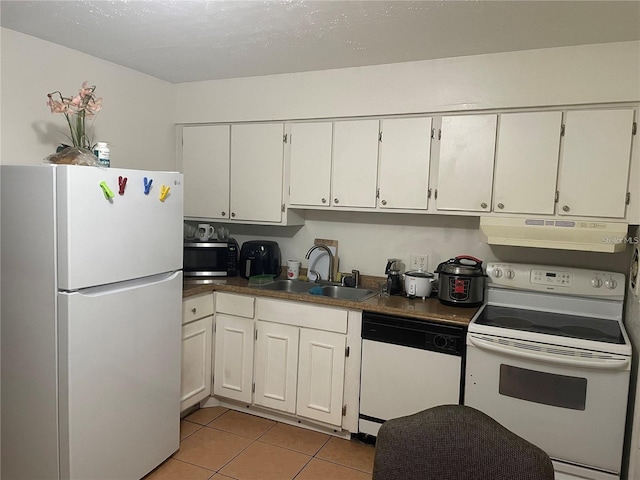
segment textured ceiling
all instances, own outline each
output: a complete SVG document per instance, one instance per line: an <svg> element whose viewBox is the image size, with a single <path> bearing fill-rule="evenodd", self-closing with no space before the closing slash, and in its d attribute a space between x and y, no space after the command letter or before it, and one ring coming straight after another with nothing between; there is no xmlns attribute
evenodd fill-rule
<svg viewBox="0 0 640 480"><path fill-rule="evenodd" d="M0 23L4 27L78 50L99 58L175 83L194 81L319 70L571 45L640 40L640 1L416 1L346 1L334 0L312 1L245 1L241 0L179 1L21 1L1 0L0 5Z"/></svg>

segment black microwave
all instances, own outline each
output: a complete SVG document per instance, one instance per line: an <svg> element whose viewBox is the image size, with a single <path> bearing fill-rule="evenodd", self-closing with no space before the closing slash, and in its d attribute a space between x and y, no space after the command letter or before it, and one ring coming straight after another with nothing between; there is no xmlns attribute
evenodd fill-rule
<svg viewBox="0 0 640 480"><path fill-rule="evenodd" d="M238 276L238 257L239 251L238 244L234 239L230 238L226 241L202 242L196 242L184 243L183 266L183 272L185 277L197 277Z"/></svg>

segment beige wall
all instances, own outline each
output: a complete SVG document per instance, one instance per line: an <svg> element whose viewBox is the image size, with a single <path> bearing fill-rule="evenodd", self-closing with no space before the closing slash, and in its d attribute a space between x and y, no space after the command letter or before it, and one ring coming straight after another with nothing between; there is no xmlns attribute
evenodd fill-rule
<svg viewBox="0 0 640 480"><path fill-rule="evenodd" d="M65 142L68 127L62 114L51 114L46 104L46 94L59 89L65 96L75 94L85 80L97 86L96 94L103 98L103 110L95 117L94 130L94 141L108 141L110 145L112 166L156 170L175 170L174 101L174 85L61 46L3 28L1 32L1 87L0 96L1 134L0 164L39 164L48 155L54 152L58 143Z"/></svg>

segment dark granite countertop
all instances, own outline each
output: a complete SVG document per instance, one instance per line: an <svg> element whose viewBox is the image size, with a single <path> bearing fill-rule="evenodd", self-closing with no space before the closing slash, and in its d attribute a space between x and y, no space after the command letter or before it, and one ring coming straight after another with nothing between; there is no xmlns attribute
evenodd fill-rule
<svg viewBox="0 0 640 480"><path fill-rule="evenodd" d="M227 277L208 284L192 284L186 280L183 289L183 298L214 291L226 292L304 302L344 308L406 317L424 320L429 320L458 325L467 326L479 308L452 307L444 305L434 296L426 299L416 298L408 298L401 296L381 296L377 295L364 301L351 301L314 295L291 293L281 291L265 290L258 287L248 287L248 280L238 277Z"/></svg>

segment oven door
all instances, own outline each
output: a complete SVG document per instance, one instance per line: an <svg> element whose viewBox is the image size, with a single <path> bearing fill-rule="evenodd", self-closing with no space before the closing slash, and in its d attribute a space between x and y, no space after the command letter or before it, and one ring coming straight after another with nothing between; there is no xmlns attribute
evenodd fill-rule
<svg viewBox="0 0 640 480"><path fill-rule="evenodd" d="M620 472L622 455L630 368L630 357L509 339L468 332L465 392L464 403L484 412L512 431L543 449L552 459L616 474ZM579 478L609 478L596 476Z"/></svg>

